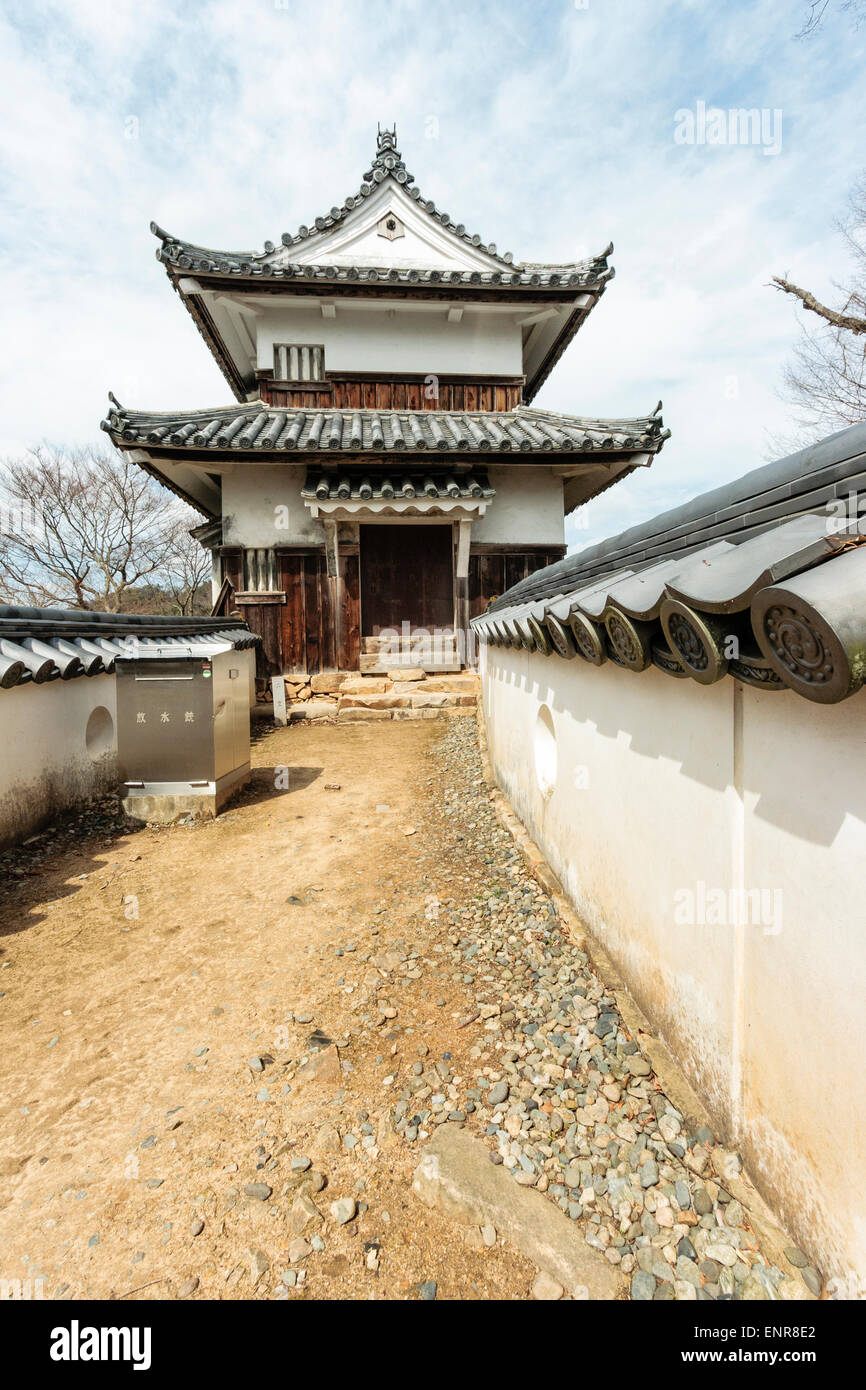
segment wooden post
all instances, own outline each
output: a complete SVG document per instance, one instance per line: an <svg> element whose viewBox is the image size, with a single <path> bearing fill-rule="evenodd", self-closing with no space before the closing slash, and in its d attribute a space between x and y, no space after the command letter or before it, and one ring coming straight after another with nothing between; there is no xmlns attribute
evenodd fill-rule
<svg viewBox="0 0 866 1390"><path fill-rule="evenodd" d="M340 658L343 642L343 587L340 569L340 559L338 537L338 523L334 521L324 521L326 574L331 592L331 609L334 628L334 637L336 665L339 670L341 663Z"/></svg>
<svg viewBox="0 0 866 1390"><path fill-rule="evenodd" d="M462 665L468 667L474 664L471 660L472 652L472 635L469 623L469 609L468 578L472 519L462 519L456 524L458 529L455 572L457 656Z"/></svg>

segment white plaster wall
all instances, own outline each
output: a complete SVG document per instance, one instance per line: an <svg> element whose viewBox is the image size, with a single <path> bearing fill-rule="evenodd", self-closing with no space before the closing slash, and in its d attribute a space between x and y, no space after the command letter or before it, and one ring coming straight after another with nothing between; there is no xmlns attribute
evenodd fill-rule
<svg viewBox="0 0 866 1390"><path fill-rule="evenodd" d="M281 464L271 465L234 465L223 475L223 538L225 544L235 544L250 548L265 548L277 545L304 544L322 544L324 539L323 527L318 520L313 519L300 494L307 471L306 465ZM278 525L285 518L287 526ZM285 512L278 512L278 508L286 508Z"/></svg>
<svg viewBox="0 0 866 1390"><path fill-rule="evenodd" d="M113 790L117 785L115 676L101 675L0 690L0 728L3 744L3 757L0 763L0 848L16 842L39 828L55 813L71 806L81 799ZM106 709L111 719L110 735L95 757L87 750L86 733L90 715L99 707Z"/></svg>
<svg viewBox="0 0 866 1390"><path fill-rule="evenodd" d="M298 246L277 248L273 257L274 264L284 264L294 261L323 264L396 266L492 270L500 268L500 263L488 255L485 249L472 246L434 220L398 185L386 181L333 228L315 233ZM389 213L395 213L402 223L404 234L392 240L379 234L379 223Z"/></svg>
<svg viewBox="0 0 866 1390"><path fill-rule="evenodd" d="M862 1006L866 981L866 937L860 867L866 854L866 753L862 696L823 710L790 693L755 692L728 679L709 689L650 670L636 675L617 668L482 647L483 698L493 767L515 809L561 878L573 903L619 966L630 988L706 1100L722 1135L738 1144L755 1177L803 1247L828 1277L866 1279L866 1227L860 1195L866 1163L866 1091L848 1082L866 1043ZM764 888L767 912L753 924L688 924L677 921L678 894L701 881L707 889ZM549 800L539 792L532 744L541 704L551 710L557 745L557 778Z"/></svg>
<svg viewBox="0 0 866 1390"><path fill-rule="evenodd" d="M564 545L563 480L554 476L551 470L542 466L503 465L486 468L496 495L483 517L472 525L472 543L550 544ZM477 466L485 467L482 456Z"/></svg>
<svg viewBox="0 0 866 1390"><path fill-rule="evenodd" d="M299 493L307 473L306 464L253 465L228 465L223 476L224 543L252 548L291 544L323 544L324 534L321 522L312 518ZM472 524L472 543L531 544L564 544L564 527L562 482L546 467L507 465L487 469L496 494L484 517ZM278 515L289 523L286 528L277 528Z"/></svg>
<svg viewBox="0 0 866 1390"><path fill-rule="evenodd" d="M387 308L382 301L374 307L357 307L335 295L336 317L325 320L318 304L307 306L276 305L262 309L256 323L258 367L274 368L273 348L275 343L324 344L327 371L379 371L419 373L458 373L492 375L519 375L523 372L522 337L516 314L465 309L460 323L448 323L446 302L429 309Z"/></svg>

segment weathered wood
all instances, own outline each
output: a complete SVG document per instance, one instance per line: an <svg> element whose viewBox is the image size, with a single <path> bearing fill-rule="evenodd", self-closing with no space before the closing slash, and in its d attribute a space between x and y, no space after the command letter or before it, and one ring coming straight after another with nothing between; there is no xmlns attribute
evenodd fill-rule
<svg viewBox="0 0 866 1390"><path fill-rule="evenodd" d="M514 583L541 568L563 557L564 547L520 545L516 546L489 545L473 545L470 555L467 598L470 619L483 613L490 603Z"/></svg>
<svg viewBox="0 0 866 1390"><path fill-rule="evenodd" d="M305 644L303 670L311 674L318 673L322 668L322 612L321 591L327 584L327 574L322 575L322 568L313 558L302 560L303 570L304 602L304 638Z"/></svg>
<svg viewBox="0 0 866 1390"><path fill-rule="evenodd" d="M361 639L361 610L359 556L357 552L349 553L341 552L340 561L341 570L340 589L341 610L339 621L339 645L336 663L341 670L358 670L360 665Z"/></svg>
<svg viewBox="0 0 866 1390"><path fill-rule="evenodd" d="M263 370L258 373L261 397L265 404L296 409L328 409L433 410L455 411L470 410L511 410L521 403L524 378L467 378L448 376L436 377L436 394L430 394L427 375L383 373L373 375L358 373L341 375L331 374L322 383L278 381L269 373Z"/></svg>
<svg viewBox="0 0 866 1390"><path fill-rule="evenodd" d="M364 635L373 636L383 629L401 629L403 623L429 630L452 628L454 620L454 595L452 533L449 526L419 525L408 527L365 525L361 527L361 600Z"/></svg>

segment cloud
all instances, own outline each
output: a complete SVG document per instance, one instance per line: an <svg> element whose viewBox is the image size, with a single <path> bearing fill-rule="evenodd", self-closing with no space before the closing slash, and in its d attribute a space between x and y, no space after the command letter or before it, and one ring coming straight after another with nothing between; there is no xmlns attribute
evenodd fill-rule
<svg viewBox="0 0 866 1390"><path fill-rule="evenodd" d="M291 0L213 0L170 6L162 0L77 1L76 6L11 0L0 23L0 174L5 192L0 242L5 331L0 349L3 452L14 452L42 438L70 444L103 440L97 429L109 387L131 405L156 409L229 403L229 390L156 262L149 220L205 245L248 249L308 221L356 189L373 153L376 123L397 121L401 148L422 189L466 225L525 259L569 258L614 242L617 277L544 388L538 404L580 414L625 416L650 410L661 395L673 435L657 461L586 508L587 529L567 528L572 543L593 541L763 462L770 437L786 434L789 412L776 393L797 332L791 303L766 287L772 274L787 270L822 294L845 272L843 250L832 225L862 164L861 86L866 39L840 11L810 42L794 41L798 16L772 6L709 6L684 0L544 0L531 8L515 0L436 10L418 0L327 0L313 7ZM760 148L674 144L675 113L697 103L782 110L782 153L766 157Z"/></svg>

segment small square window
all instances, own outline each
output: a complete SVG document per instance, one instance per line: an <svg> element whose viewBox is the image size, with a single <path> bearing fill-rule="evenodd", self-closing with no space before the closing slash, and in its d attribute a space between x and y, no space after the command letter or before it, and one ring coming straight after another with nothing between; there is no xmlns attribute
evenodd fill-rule
<svg viewBox="0 0 866 1390"><path fill-rule="evenodd" d="M276 552L272 549L245 549L243 556L243 587L246 592L274 592L278 590Z"/></svg>
<svg viewBox="0 0 866 1390"><path fill-rule="evenodd" d="M274 376L276 380L291 381L324 381L324 347L320 345L274 344Z"/></svg>

